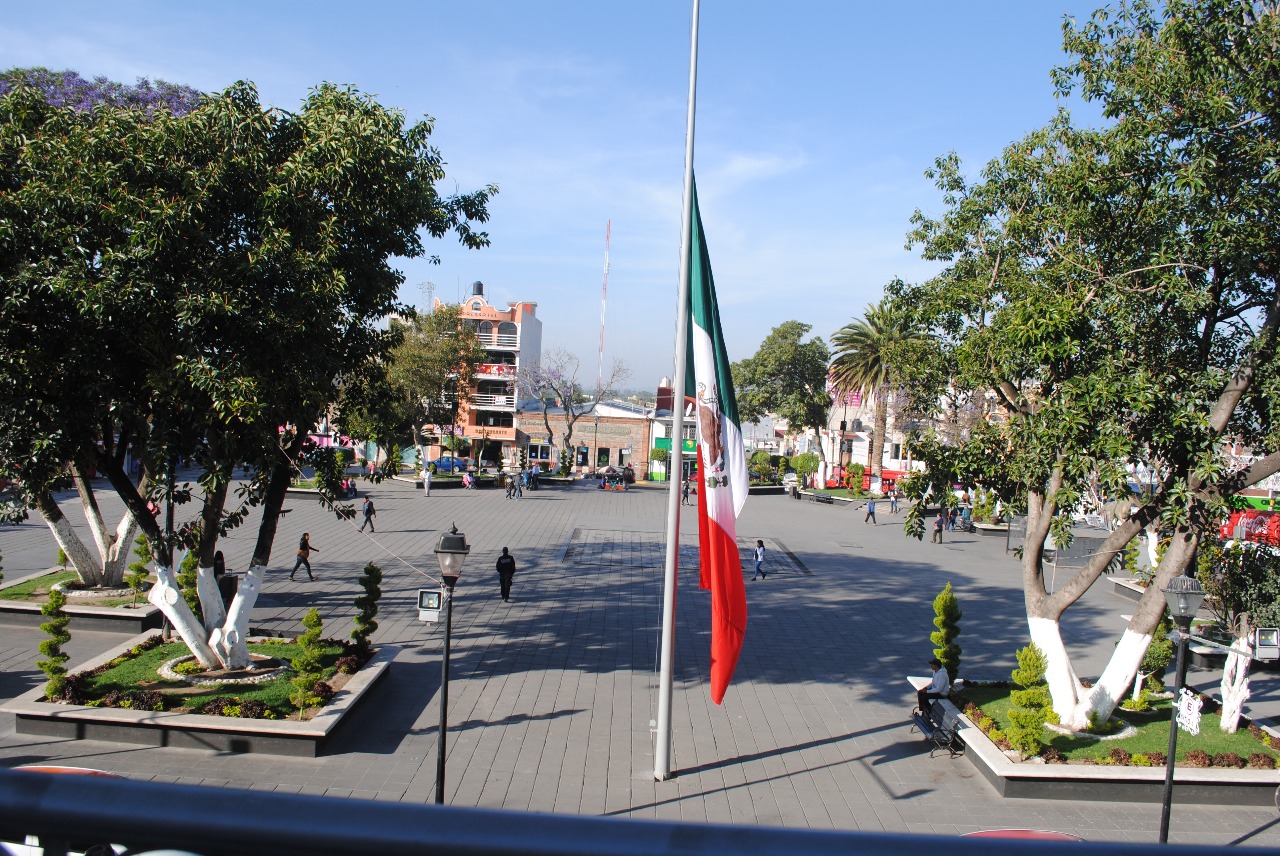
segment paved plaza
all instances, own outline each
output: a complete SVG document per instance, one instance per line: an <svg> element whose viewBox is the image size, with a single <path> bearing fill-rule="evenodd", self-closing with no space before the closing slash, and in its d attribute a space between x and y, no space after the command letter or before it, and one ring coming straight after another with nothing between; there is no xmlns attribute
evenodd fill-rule
<svg viewBox="0 0 1280 856"><path fill-rule="evenodd" d="M665 491L646 485L621 494L581 487L545 488L512 502L498 490L435 489L429 498L405 481L370 487L378 509L376 535L362 534L303 494L291 494L252 624L258 630L294 635L306 610L317 607L330 637L349 634L362 565L377 561L385 574L376 641L403 647L393 670L318 759L299 759L16 736L12 716L0 714L0 766L47 761L113 770L136 779L421 803L434 800L442 626L417 621L415 591L438 584L433 546L453 522L473 546L457 592L451 665L447 797L453 805L606 816L947 835L998 827L1052 828L1096 841L1156 841L1160 805L1002 799L965 758L929 757L928 745L909 730L910 674L927 674L933 597L950 580L960 599L964 676L1005 679L1027 637L1018 566L1001 538L949 533L941 546L904 539L900 520L880 505L880 526L864 524L861 509L752 496L738 523L743 551L759 537L769 550L769 578L746 584L751 616L741 661L722 707L711 704L707 682L710 595L697 589L696 514L685 507L678 614L673 744L675 779L655 783L651 721L656 718ZM1280 846L1280 826L1274 808L1174 805L1171 842ZM1098 673L1132 606L1102 581L1068 612L1063 630L1082 676ZM11 698L38 684L37 631L0 626L0 698ZM0 529L5 577L11 579L51 565L57 546L39 520ZM1273 670L1255 680L1251 713L1280 714L1280 678ZM232 570L246 565L257 528L257 516L221 545ZM77 632L73 623L72 665L124 639L116 634ZM500 600L494 562L505 545L520 563L511 604ZM301 532L311 532L316 582L287 580ZM1193 671L1191 681L1209 690L1217 676ZM83 516L69 493L63 502L73 520ZM107 513L118 513L119 504L104 498Z"/></svg>

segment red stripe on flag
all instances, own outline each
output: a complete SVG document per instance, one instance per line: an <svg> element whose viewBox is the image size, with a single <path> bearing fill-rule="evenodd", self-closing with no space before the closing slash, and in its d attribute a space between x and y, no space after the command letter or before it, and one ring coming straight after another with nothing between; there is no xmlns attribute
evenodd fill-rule
<svg viewBox="0 0 1280 856"><path fill-rule="evenodd" d="M734 533L727 532L707 515L705 483L702 479L702 457L700 449L697 457L700 488L698 492L700 569L700 587L710 590L712 599L711 620L711 657L710 678L712 699L717 704L721 704L736 667L743 643L747 621L747 607L741 558Z"/></svg>

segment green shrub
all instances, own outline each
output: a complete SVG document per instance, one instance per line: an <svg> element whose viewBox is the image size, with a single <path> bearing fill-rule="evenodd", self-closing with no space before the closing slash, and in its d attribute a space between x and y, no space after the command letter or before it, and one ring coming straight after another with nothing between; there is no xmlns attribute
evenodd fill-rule
<svg viewBox="0 0 1280 856"><path fill-rule="evenodd" d="M322 621L317 610L313 608L305 614L302 624L307 631L298 638L302 651L290 661L296 676L291 680L294 690L290 695L290 701L298 711L300 721L306 709L321 703L314 691L314 686L320 678L323 667L319 642L322 635Z"/></svg>
<svg viewBox="0 0 1280 856"><path fill-rule="evenodd" d="M137 538L132 552L135 557L135 561L129 564L125 581L133 593L132 603L136 604L138 596L146 585L148 578L148 567L151 557L149 541L144 534L140 534Z"/></svg>
<svg viewBox="0 0 1280 856"><path fill-rule="evenodd" d="M49 594L47 602L41 607L41 612L48 620L39 627L49 638L39 643L38 650L46 658L37 662L37 666L46 674L48 681L45 691L46 698L53 700L62 696L66 682L66 670L64 664L70 657L61 649L71 638L67 628L71 617L64 611L66 596L60 589L52 589Z"/></svg>
<svg viewBox="0 0 1280 856"><path fill-rule="evenodd" d="M1010 710L1009 717L1011 724L1008 730L1010 744L1025 757L1039 754L1043 745L1043 725L1052 718L1051 697L1044 677L1047 666L1047 661L1040 649L1033 642L1017 652L1019 667L1012 672L1011 679L1022 689L1011 691L1010 698L1015 707Z"/></svg>
<svg viewBox="0 0 1280 856"><path fill-rule="evenodd" d="M355 627L351 633L357 655L363 660L367 660L370 654L370 637L377 628L378 601L381 595L380 583L383 576L380 567L372 563L367 563L359 583L365 592L354 600L354 605L359 611L354 620Z"/></svg>
<svg viewBox="0 0 1280 856"><path fill-rule="evenodd" d="M57 551L56 559L56 563L61 569L65 570L69 560L68 556L63 549L59 548Z"/></svg>
<svg viewBox="0 0 1280 856"><path fill-rule="evenodd" d="M935 657L942 662L951 683L957 679L960 662L961 648L955 641L961 631L958 624L963 615L949 581L944 588L934 600L933 605L935 616L933 623L938 630L930 634L930 639L934 646L933 652Z"/></svg>
<svg viewBox="0 0 1280 856"><path fill-rule="evenodd" d="M1136 753L1131 756L1130 762L1133 766L1142 767L1152 767L1152 760L1147 755L1140 753Z"/></svg>
<svg viewBox="0 0 1280 856"><path fill-rule="evenodd" d="M173 667L173 671L179 674L188 675L197 674L204 671L204 667L198 661L192 660L177 664Z"/></svg>

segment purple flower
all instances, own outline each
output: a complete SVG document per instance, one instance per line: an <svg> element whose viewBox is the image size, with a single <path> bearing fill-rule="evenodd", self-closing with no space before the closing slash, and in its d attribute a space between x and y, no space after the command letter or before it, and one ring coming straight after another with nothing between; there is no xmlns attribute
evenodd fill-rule
<svg viewBox="0 0 1280 856"><path fill-rule="evenodd" d="M39 90L50 106L70 108L82 112L90 112L100 107L141 109L151 116L158 110L177 115L184 115L192 111L203 97L202 93L190 87L158 80L153 82L146 78L139 78L137 84L132 86L116 82L100 76L91 81L70 70L58 72L37 68L16 68L0 73L0 96L5 95L18 85L26 85Z"/></svg>

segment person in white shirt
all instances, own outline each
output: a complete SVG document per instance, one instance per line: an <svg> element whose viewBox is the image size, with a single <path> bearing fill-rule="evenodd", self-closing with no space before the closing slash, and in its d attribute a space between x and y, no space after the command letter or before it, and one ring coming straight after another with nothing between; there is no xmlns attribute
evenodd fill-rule
<svg viewBox="0 0 1280 856"><path fill-rule="evenodd" d="M921 713L927 715L932 699L948 697L950 688L950 681L948 672L943 668L940 660L936 658L929 661L933 674L930 684L918 691L918 707Z"/></svg>
<svg viewBox="0 0 1280 856"><path fill-rule="evenodd" d="M763 569L763 564L765 556L765 549L762 540L757 540L757 544L755 548L755 573L752 578L753 582L758 576L763 579L767 579L767 574Z"/></svg>

